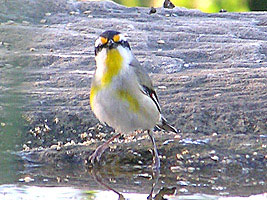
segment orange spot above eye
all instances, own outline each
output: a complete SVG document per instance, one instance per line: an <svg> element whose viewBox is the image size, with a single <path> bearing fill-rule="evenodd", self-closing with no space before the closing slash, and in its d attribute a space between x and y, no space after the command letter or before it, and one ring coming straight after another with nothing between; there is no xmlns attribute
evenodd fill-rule
<svg viewBox="0 0 267 200"><path fill-rule="evenodd" d="M104 37L100 37L101 42L102 44L106 44L108 40L108 39Z"/></svg>
<svg viewBox="0 0 267 200"><path fill-rule="evenodd" d="M120 36L118 35L114 35L113 38L114 43L115 42L119 42L120 38Z"/></svg>

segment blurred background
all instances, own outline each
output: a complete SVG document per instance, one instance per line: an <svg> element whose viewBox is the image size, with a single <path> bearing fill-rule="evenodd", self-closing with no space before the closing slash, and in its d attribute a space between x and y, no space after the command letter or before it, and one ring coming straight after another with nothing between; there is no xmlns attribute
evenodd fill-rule
<svg viewBox="0 0 267 200"><path fill-rule="evenodd" d="M171 0L171 1L175 6L182 7L197 9L202 10L200 11L211 13L215 12L219 12L222 9L226 10L229 12L236 12L257 11L267 11L267 0ZM164 0L113 0L113 1L126 6L133 7L131 6L149 7L153 6L154 7L161 7L163 4Z"/></svg>

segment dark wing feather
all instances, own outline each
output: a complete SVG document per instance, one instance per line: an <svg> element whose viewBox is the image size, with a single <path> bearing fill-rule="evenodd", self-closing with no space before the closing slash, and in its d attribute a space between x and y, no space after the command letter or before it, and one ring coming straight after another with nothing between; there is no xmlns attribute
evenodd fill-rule
<svg viewBox="0 0 267 200"><path fill-rule="evenodd" d="M151 98L157 107L158 110L161 114L161 109L159 103L158 97L155 91L151 80L144 68L140 65L139 61L135 58L134 58L130 64L134 71L137 76L138 81L140 85L140 89L143 93ZM169 125L166 119L161 115L160 121L159 124L157 124L158 127L167 131L171 131L177 133L177 131L173 126Z"/></svg>
<svg viewBox="0 0 267 200"><path fill-rule="evenodd" d="M140 65L139 61L135 58L134 58L130 64L131 67L133 67L134 71L137 76L139 84L140 84L141 88L140 88L142 92L151 98L156 105L160 113L161 113L161 109L160 107L158 98L153 86L152 82L150 78L144 68Z"/></svg>

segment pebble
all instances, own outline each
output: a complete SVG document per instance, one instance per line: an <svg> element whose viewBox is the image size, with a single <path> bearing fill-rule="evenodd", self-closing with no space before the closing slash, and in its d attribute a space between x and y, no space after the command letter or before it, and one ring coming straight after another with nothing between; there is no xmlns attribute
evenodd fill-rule
<svg viewBox="0 0 267 200"><path fill-rule="evenodd" d="M213 150L208 153L210 154L215 154L216 152L217 151Z"/></svg>
<svg viewBox="0 0 267 200"><path fill-rule="evenodd" d="M55 118L54 121L57 125L59 121L59 119L57 118Z"/></svg>
<svg viewBox="0 0 267 200"><path fill-rule="evenodd" d="M179 192L183 193L187 193L189 191L185 188L181 188L180 190L179 188Z"/></svg>
<svg viewBox="0 0 267 200"><path fill-rule="evenodd" d="M163 40L158 40L157 43L160 44L165 44L165 41Z"/></svg>
<svg viewBox="0 0 267 200"><path fill-rule="evenodd" d="M45 19L41 19L40 22L41 23L43 24L47 22L47 20Z"/></svg>
<svg viewBox="0 0 267 200"><path fill-rule="evenodd" d="M89 135L85 132L80 135L80 136L82 140L87 138L88 136Z"/></svg>
<svg viewBox="0 0 267 200"><path fill-rule="evenodd" d="M180 139L181 137L181 135L175 135L174 138L176 139ZM180 132L180 131L179 130L179 132Z"/></svg>
<svg viewBox="0 0 267 200"><path fill-rule="evenodd" d="M11 45L11 44L6 42L1 43L6 47L12 46Z"/></svg>
<svg viewBox="0 0 267 200"><path fill-rule="evenodd" d="M189 152L187 149L182 151L182 155L188 154Z"/></svg>
<svg viewBox="0 0 267 200"><path fill-rule="evenodd" d="M184 181L178 181L177 184L181 186L188 186L188 183L190 182Z"/></svg>
<svg viewBox="0 0 267 200"><path fill-rule="evenodd" d="M219 161L219 157L215 155L210 157L212 158L211 159L215 161Z"/></svg>
<svg viewBox="0 0 267 200"><path fill-rule="evenodd" d="M188 167L187 170L189 173L193 173L195 170L195 168L193 167Z"/></svg>
<svg viewBox="0 0 267 200"><path fill-rule="evenodd" d="M22 24L25 25L29 25L31 23L27 21L22 21Z"/></svg>
<svg viewBox="0 0 267 200"><path fill-rule="evenodd" d="M52 149L56 149L58 145L51 145L50 148Z"/></svg>
<svg viewBox="0 0 267 200"><path fill-rule="evenodd" d="M27 176L24 178L19 179L20 182L26 182L27 183L32 182L35 180L31 178L32 177Z"/></svg>
<svg viewBox="0 0 267 200"><path fill-rule="evenodd" d="M214 95L214 97L218 97L222 95L221 93L218 93Z"/></svg>
<svg viewBox="0 0 267 200"><path fill-rule="evenodd" d="M9 20L4 24L8 25L12 25L16 23L12 20Z"/></svg>
<svg viewBox="0 0 267 200"><path fill-rule="evenodd" d="M183 160L184 159L183 155L179 154L176 154L176 158L179 160Z"/></svg>
<svg viewBox="0 0 267 200"><path fill-rule="evenodd" d="M158 89L167 89L167 87L165 86L158 86Z"/></svg>
<svg viewBox="0 0 267 200"><path fill-rule="evenodd" d="M139 174L137 175L138 177L149 178L149 179L153 177L151 175L147 173L142 173L144 174Z"/></svg>
<svg viewBox="0 0 267 200"><path fill-rule="evenodd" d="M87 10L82 13L84 14L90 14L92 12L89 10Z"/></svg>
<svg viewBox="0 0 267 200"><path fill-rule="evenodd" d="M23 151L29 151L31 149L25 144L23 144Z"/></svg>
<svg viewBox="0 0 267 200"><path fill-rule="evenodd" d="M172 172L177 172L184 171L182 167L178 166L174 166L170 167L170 168Z"/></svg>
<svg viewBox="0 0 267 200"><path fill-rule="evenodd" d="M225 188L221 186L213 186L211 189L215 190L220 191L224 190Z"/></svg>
<svg viewBox="0 0 267 200"><path fill-rule="evenodd" d="M52 129L46 124L43 126L45 127L44 132L48 132Z"/></svg>
<svg viewBox="0 0 267 200"><path fill-rule="evenodd" d="M75 11L70 11L69 14L72 15L78 15L80 13Z"/></svg>

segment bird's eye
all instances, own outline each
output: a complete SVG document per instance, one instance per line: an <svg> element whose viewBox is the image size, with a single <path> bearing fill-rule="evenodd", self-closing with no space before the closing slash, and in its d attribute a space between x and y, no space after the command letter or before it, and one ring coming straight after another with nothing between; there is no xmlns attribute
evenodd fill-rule
<svg viewBox="0 0 267 200"><path fill-rule="evenodd" d="M100 37L100 40L102 44L106 44L108 41L108 39L104 37Z"/></svg>
<svg viewBox="0 0 267 200"><path fill-rule="evenodd" d="M115 42L119 42L120 40L120 36L118 35L114 35L113 38L114 43Z"/></svg>

